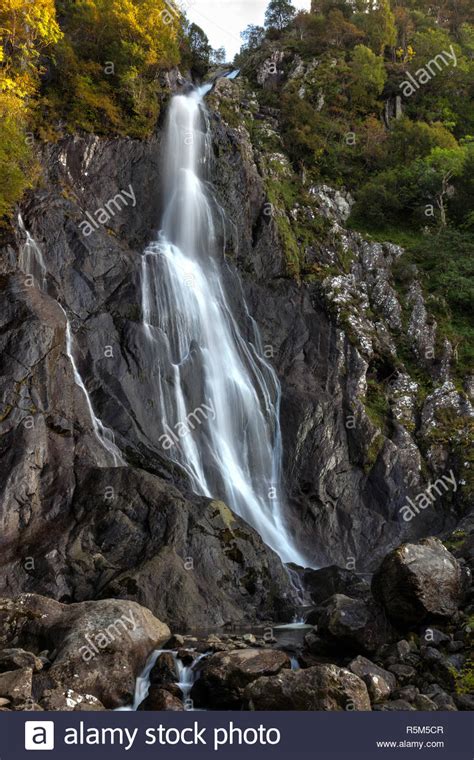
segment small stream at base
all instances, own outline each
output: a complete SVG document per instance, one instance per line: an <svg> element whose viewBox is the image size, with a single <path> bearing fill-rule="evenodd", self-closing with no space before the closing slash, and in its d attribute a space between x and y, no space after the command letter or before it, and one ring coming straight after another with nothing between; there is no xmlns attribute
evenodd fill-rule
<svg viewBox="0 0 474 760"><path fill-rule="evenodd" d="M197 665L210 654L197 654L191 665L186 666L178 656L177 651L169 650L163 650L155 650L150 656L141 675L137 678L133 704L129 706L120 707L115 711L137 711L140 705L148 696L151 684L150 679L151 673L159 657L163 654L172 654L175 663L178 676L178 680L174 683L181 690L183 703L186 710L191 711L195 710L190 699L190 694L193 686L198 677L196 670Z"/></svg>

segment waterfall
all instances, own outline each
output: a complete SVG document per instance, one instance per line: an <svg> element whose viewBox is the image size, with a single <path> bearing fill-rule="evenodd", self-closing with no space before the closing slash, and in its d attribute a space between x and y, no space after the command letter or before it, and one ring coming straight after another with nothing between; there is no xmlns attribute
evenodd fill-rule
<svg viewBox="0 0 474 760"><path fill-rule="evenodd" d="M232 312L224 286L218 249L219 230L215 221L222 213L203 176L210 157L210 133L203 98L213 85L207 85L185 96L173 97L169 110L164 147L164 194L166 205L159 237L143 252L141 277L143 329L156 370L159 416L156 420L160 441L167 454L183 467L195 492L221 499L258 531L264 541L279 554L283 561L305 565L305 560L295 546L283 514L282 475L282 444L279 419L280 387L276 373L266 360L255 323L247 318L247 339L242 333ZM235 275L227 273L234 281L230 286L240 298L240 283ZM242 310L246 313L242 295Z"/></svg>
<svg viewBox="0 0 474 760"><path fill-rule="evenodd" d="M47 270L41 250L36 242L26 228L21 214L19 212L18 217L18 226L25 236L26 240L24 244L20 249L19 262L19 267L24 273L33 278L40 290L46 291L47 281Z"/></svg>
<svg viewBox="0 0 474 760"><path fill-rule="evenodd" d="M189 702L191 690L198 676L196 669L200 661L208 655L206 654L200 654L196 656L191 665L185 666L182 661L177 655L177 651L167 650L155 650L148 659L143 671L136 681L133 704L132 705L116 708L116 711L137 711L139 706L148 696L151 683L150 680L152 670L160 656L165 653L171 654L174 660L178 677L176 684L181 691L183 704L187 710L192 709Z"/></svg>
<svg viewBox="0 0 474 760"><path fill-rule="evenodd" d="M90 397L75 360L73 350L73 337L70 322L65 310L59 302L56 302L63 313L66 321L66 353L71 363L75 382L82 392L85 398L95 436L104 448L111 456L114 468L125 464L120 451L116 445L113 432L105 426L95 414ZM22 216L18 213L18 226L27 239L20 249L19 267L26 275L32 277L37 286L42 292L47 293L47 270L41 249L37 243L26 228Z"/></svg>

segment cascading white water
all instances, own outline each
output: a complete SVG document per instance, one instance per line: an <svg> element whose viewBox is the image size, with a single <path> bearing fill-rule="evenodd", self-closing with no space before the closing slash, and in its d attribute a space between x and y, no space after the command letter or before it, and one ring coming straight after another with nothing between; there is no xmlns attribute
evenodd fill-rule
<svg viewBox="0 0 474 760"><path fill-rule="evenodd" d="M57 302L66 319L66 352L72 366L75 383L81 390L85 398L94 433L99 441L111 456L114 468L125 464L120 451L116 445L113 432L105 426L95 414L90 397L76 363L73 351L73 337L70 322L64 308ZM41 249L37 243L26 228L22 216L18 213L18 226L27 239L20 249L19 267L26 275L32 277L41 292L47 293L47 270Z"/></svg>
<svg viewBox="0 0 474 760"><path fill-rule="evenodd" d="M174 660L178 679L176 683L181 692L181 696L185 709L190 710L194 710L190 698L190 694L193 686L198 676L196 668L200 661L208 655L202 654L196 656L191 665L185 666L181 660L177 657L177 652L170 650L155 650L148 659L144 669L140 676L136 679L134 698L132 705L117 708L116 711L137 711L139 707L149 694L151 672L157 661L160 656L165 653L171 654Z"/></svg>
<svg viewBox="0 0 474 760"><path fill-rule="evenodd" d="M279 419L280 387L276 374L265 359L255 324L249 319L250 341L244 338L229 306L217 252L218 230L214 221L218 207L201 175L210 157L210 138L203 98L211 84L184 96L175 96L170 104L165 143L164 191L167 202L159 239L147 248L142 259L142 303L144 330L156 367L160 417L157 421L163 447L186 470L195 492L222 499L259 532L265 542L276 551L284 562L305 563L292 538L284 519L281 489L282 446ZM235 290L239 293L240 283L235 279Z"/></svg>

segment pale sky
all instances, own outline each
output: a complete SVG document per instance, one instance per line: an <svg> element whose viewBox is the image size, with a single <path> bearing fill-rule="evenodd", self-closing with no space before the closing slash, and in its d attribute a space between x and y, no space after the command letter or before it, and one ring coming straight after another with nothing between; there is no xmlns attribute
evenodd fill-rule
<svg viewBox="0 0 474 760"><path fill-rule="evenodd" d="M185 11L188 18L200 26L206 33L213 48L225 47L229 61L233 59L234 55L239 51L241 44L240 32L244 30L248 24L263 25L265 11L268 5L268 0L179 0L178 5ZM296 9L310 10L311 0L292 0Z"/></svg>

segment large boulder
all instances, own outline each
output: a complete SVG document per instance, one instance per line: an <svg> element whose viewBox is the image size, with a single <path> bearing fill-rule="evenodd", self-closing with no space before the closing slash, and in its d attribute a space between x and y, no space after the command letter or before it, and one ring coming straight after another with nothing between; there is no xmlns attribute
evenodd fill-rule
<svg viewBox="0 0 474 760"><path fill-rule="evenodd" d="M223 709L239 709L242 705L244 688L253 681L263 676L274 676L284 669L291 669L291 662L287 654L278 650L266 649L247 649L229 652L218 652L204 662L199 674L199 678L194 685L191 693L191 697L197 707L211 707Z"/></svg>
<svg viewBox="0 0 474 760"><path fill-rule="evenodd" d="M461 565L437 538L427 538L416 544L404 544L389 553L374 576L372 585L373 593L384 606L390 618L400 626L405 627L423 622L426 618L433 617L449 618L456 612L463 598L465 586L465 577Z"/></svg>
<svg viewBox="0 0 474 760"><path fill-rule="evenodd" d="M73 688L77 692L94 696L107 708L114 708L132 700L136 679L151 651L159 647L171 636L168 627L155 617L146 609L135 603L117 600L106 600L67 605L34 594L24 594L16 600L0 600L0 644L21 644L30 650L39 652L47 649L51 652L52 664L47 673L47 681L39 674L39 682L50 688L60 687Z"/></svg>
<svg viewBox="0 0 474 760"><path fill-rule="evenodd" d="M31 668L24 668L2 673L0 675L0 697L7 699L13 704L20 704L31 698L32 694L32 680L33 672Z"/></svg>
<svg viewBox="0 0 474 760"><path fill-rule="evenodd" d="M372 702L381 702L389 698L392 692L396 687L397 683L396 678L393 674L375 664L364 657L358 656L349 664L348 669L363 680L367 687Z"/></svg>
<svg viewBox="0 0 474 760"><path fill-rule="evenodd" d="M366 685L359 677L347 670L334 665L321 664L301 671L283 671L277 676L266 678L260 678L246 688L244 696L249 708L253 710L338 711L346 710L371 711L370 700Z"/></svg>
<svg viewBox="0 0 474 760"><path fill-rule="evenodd" d="M183 711L184 707L183 703L176 694L171 693L169 690L152 685L147 696L144 700L138 707L138 711Z"/></svg>
<svg viewBox="0 0 474 760"><path fill-rule="evenodd" d="M163 652L157 659L150 673L150 683L161 687L170 684L175 684L179 679L179 677L175 660L171 652Z"/></svg>
<svg viewBox="0 0 474 760"><path fill-rule="evenodd" d="M354 599L342 594L336 594L324 603L322 607L318 622L318 634L329 643L338 648L342 645L348 649L374 652L382 645L393 638L394 634L382 608L372 599Z"/></svg>

